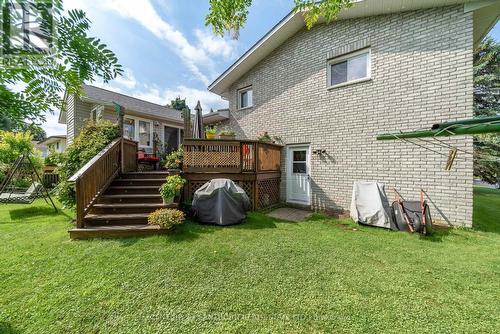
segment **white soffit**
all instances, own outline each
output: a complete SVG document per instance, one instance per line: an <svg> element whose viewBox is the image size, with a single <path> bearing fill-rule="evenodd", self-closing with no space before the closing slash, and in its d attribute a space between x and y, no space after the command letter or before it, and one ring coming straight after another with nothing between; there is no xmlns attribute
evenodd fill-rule
<svg viewBox="0 0 500 334"><path fill-rule="evenodd" d="M291 12L279 22L264 36L258 41L232 65L225 71L208 87L209 91L221 95L229 88L229 86L262 60L286 40L305 27L305 23L301 14ZM378 15L429 8L446 6L478 1L476 0L356 0L350 9L344 10L338 15L338 20L355 18Z"/></svg>

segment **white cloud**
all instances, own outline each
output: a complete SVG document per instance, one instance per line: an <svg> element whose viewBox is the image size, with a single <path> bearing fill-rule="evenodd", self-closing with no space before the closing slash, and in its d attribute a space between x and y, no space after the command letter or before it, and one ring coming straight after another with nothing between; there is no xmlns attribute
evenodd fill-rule
<svg viewBox="0 0 500 334"><path fill-rule="evenodd" d="M138 1L104 0L100 2L106 10L113 11L124 17L130 18L135 20L152 33L158 38L164 40L181 59L188 68L194 74L207 86L210 82L208 78L200 69L200 65L212 72L214 66L212 61L204 51L191 44L181 31L177 30L170 24L160 17L149 0Z"/></svg>
<svg viewBox="0 0 500 334"><path fill-rule="evenodd" d="M125 68L122 76L118 76L114 81L115 83L128 89L133 89L136 87L137 83L135 76L133 74L131 69L127 68Z"/></svg>
<svg viewBox="0 0 500 334"><path fill-rule="evenodd" d="M47 135L47 136L58 135L65 135L66 133L66 125L58 123L58 117L59 113L57 111L54 115L48 112L45 115L46 119L46 123L42 124L42 128L46 131Z"/></svg>
<svg viewBox="0 0 500 334"><path fill-rule="evenodd" d="M65 0L65 9L77 8L81 8L87 11L94 10L113 12L125 18L134 20L150 32L159 39L165 41L167 46L178 55L181 60L191 73L205 85L210 84L210 79L215 78L218 73L216 70L214 60L210 56L217 57L234 58L236 54L236 41L228 40L214 35L208 30L195 29L194 33L196 37L196 41L191 43L183 33L161 17L154 7L150 0L135 0L131 1L115 0L102 0L98 1L80 0ZM159 5L163 11L166 5Z"/></svg>
<svg viewBox="0 0 500 334"><path fill-rule="evenodd" d="M235 55L236 41L232 40L228 40L219 36L215 36L211 31L205 30L196 29L195 34L198 40L199 47L207 52L212 55L217 56L222 56L228 58L234 58Z"/></svg>
<svg viewBox="0 0 500 334"><path fill-rule="evenodd" d="M204 113L210 111L210 108L217 109L228 107L228 102L223 100L221 97L208 91L207 91L181 85L174 88L162 89L155 87L147 87L147 90L134 92L132 95L138 98L164 105L179 96L184 99L185 98L187 103L191 110L193 110L199 99Z"/></svg>

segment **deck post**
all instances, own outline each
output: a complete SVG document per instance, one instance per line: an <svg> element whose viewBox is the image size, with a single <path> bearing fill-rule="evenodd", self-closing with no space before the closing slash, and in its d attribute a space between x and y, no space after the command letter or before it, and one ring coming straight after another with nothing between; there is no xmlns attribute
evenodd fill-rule
<svg viewBox="0 0 500 334"><path fill-rule="evenodd" d="M81 180L79 177L76 181L76 185L75 189L77 190L76 197L76 224L77 228L83 228L84 226L83 222L84 218L84 210L82 188L81 184Z"/></svg>

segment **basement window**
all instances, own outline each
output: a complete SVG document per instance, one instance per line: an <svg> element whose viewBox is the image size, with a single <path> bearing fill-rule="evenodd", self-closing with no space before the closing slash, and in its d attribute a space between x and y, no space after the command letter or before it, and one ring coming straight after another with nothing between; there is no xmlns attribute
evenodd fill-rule
<svg viewBox="0 0 500 334"><path fill-rule="evenodd" d="M253 90L251 86L239 90L238 93L238 109L242 109L249 108L253 106Z"/></svg>
<svg viewBox="0 0 500 334"><path fill-rule="evenodd" d="M331 88L342 86L353 83L369 80L371 76L371 70L370 49L365 49L332 59L328 61L328 86Z"/></svg>

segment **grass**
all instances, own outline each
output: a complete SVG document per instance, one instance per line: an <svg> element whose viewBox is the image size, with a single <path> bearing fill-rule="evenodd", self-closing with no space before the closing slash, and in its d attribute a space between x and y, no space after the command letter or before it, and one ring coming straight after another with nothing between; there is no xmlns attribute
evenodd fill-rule
<svg viewBox="0 0 500 334"><path fill-rule="evenodd" d="M348 221L339 221L317 215L305 222L291 223L272 219L260 213L251 213L245 225L223 228L186 223L172 236L107 240L70 241L67 232L70 213L65 211L55 215L45 203L39 201L33 206L0 206L0 333L64 333L239 332L353 332L484 333L497 331L500 312L500 237L492 219L498 216L500 192L478 190L475 198L477 230L455 229L428 237L354 225Z"/></svg>

